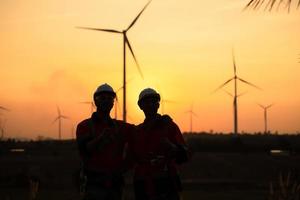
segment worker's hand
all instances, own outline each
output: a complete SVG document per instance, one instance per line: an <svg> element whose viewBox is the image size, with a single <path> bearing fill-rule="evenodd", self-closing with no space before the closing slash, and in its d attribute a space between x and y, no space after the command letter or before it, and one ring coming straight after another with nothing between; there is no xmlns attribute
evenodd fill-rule
<svg viewBox="0 0 300 200"><path fill-rule="evenodd" d="M152 152L148 152L145 157L144 161L148 162L152 165L157 165L162 163L163 161L164 163L165 157L166 156L161 155L157 155Z"/></svg>

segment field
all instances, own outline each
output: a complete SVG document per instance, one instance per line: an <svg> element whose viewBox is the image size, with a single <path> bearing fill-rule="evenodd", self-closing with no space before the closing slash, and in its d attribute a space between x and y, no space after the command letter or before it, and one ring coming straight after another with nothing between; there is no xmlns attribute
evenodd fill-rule
<svg viewBox="0 0 300 200"><path fill-rule="evenodd" d="M291 175L291 180L296 180L299 184L300 174L299 136L286 136L246 135L234 138L230 135L214 135L203 134L199 135L186 135L186 139L193 150L193 156L190 162L182 166L180 169L184 190L182 194L182 199L187 200L204 200L267 199L269 194L270 182L278 189L279 179L280 174L286 176L289 172ZM75 176L80 164L76 145L74 141L51 141L27 142L1 141L0 152L0 200L29 199L29 186L28 177L34 177L40 180L41 184L37 195L37 199L46 200L55 199L60 200L79 200L80 196L77 189ZM129 172L126 177L125 200L133 199L131 179L131 175ZM285 150L270 152L271 149Z"/></svg>

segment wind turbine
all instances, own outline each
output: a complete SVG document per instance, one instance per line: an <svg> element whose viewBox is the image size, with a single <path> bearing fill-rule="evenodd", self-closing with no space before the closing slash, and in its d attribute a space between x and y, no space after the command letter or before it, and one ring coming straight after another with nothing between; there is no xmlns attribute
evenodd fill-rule
<svg viewBox="0 0 300 200"><path fill-rule="evenodd" d="M263 106L265 105L258 104L264 111L264 128L265 128L264 132L266 135L268 131L267 124L267 111L271 106L272 108L273 104L267 105L269 106Z"/></svg>
<svg viewBox="0 0 300 200"><path fill-rule="evenodd" d="M0 139L1 141L4 137L5 131L5 126L6 120L4 120L0 119L0 132L1 134ZM6 112L10 111L8 108L1 106L0 107L0 111L2 111L3 110L4 111L8 111ZM0 116L1 115L3 114L0 112Z"/></svg>
<svg viewBox="0 0 300 200"><path fill-rule="evenodd" d="M5 128L5 126L6 120L2 120L0 117L0 132L1 134L0 141L4 138Z"/></svg>
<svg viewBox="0 0 300 200"><path fill-rule="evenodd" d="M260 88L253 84L237 76L236 70L236 66L234 54L234 52L232 49L232 55L234 71L234 76L228 80L220 86L213 92L215 92L222 88L233 80L234 82L234 89L233 104L234 122L234 134L237 135L238 133L238 113L237 98L241 95L237 95L237 82L240 81L255 88L260 89Z"/></svg>
<svg viewBox="0 0 300 200"><path fill-rule="evenodd" d="M94 102L92 101L86 101L84 102L79 102L82 104L86 104L90 105L90 109L91 115L92 115L95 108Z"/></svg>
<svg viewBox="0 0 300 200"><path fill-rule="evenodd" d="M190 115L190 133L194 132L193 131L193 116L199 117L198 116L193 110L193 105L192 103L190 110L189 110L184 113L189 113Z"/></svg>
<svg viewBox="0 0 300 200"><path fill-rule="evenodd" d="M298 63L300 63L300 54L297 55L299 55L298 59L299 59ZM299 0L299 2L300 2L300 1Z"/></svg>
<svg viewBox="0 0 300 200"><path fill-rule="evenodd" d="M53 125L57 120L58 122L58 139L61 140L61 133L62 119L69 119L69 117L62 115L60 110L58 106L57 107L57 111L58 115L52 123Z"/></svg>
<svg viewBox="0 0 300 200"><path fill-rule="evenodd" d="M150 0L144 7L136 17L131 23L128 27L127 29L120 31L121 30L107 29L98 28L82 27L78 27L76 28L86 29L90 30L107 32L114 33L122 34L123 36L123 121L127 122L126 121L126 78L126 46L128 47L134 59L137 66L139 72L142 78L143 78L143 75L138 63L131 46L128 38L126 34L131 29L138 19L143 12L149 4L152 1Z"/></svg>
<svg viewBox="0 0 300 200"><path fill-rule="evenodd" d="M165 104L171 103L175 104L173 103L179 103L177 102L172 100L166 99L164 97L163 93L160 88L159 86L156 86L157 89L159 94L160 94L160 110L162 115L164 114L165 106Z"/></svg>

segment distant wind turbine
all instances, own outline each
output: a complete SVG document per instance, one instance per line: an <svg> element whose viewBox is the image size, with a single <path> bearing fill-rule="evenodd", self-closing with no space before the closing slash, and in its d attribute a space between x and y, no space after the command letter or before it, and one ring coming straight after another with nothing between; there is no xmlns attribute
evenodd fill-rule
<svg viewBox="0 0 300 200"><path fill-rule="evenodd" d="M165 104L169 104L169 103L173 104L178 103L178 102L164 98L163 92L161 90L159 86L157 86L158 93L160 94L160 110L162 115L166 113L164 113L165 109Z"/></svg>
<svg viewBox="0 0 300 200"><path fill-rule="evenodd" d="M69 119L69 117L62 115L59 107L57 105L57 111L58 115L52 123L53 125L57 120L58 122L58 139L61 140L61 135L62 119Z"/></svg>
<svg viewBox="0 0 300 200"><path fill-rule="evenodd" d="M5 128L6 120L0 119L0 131L1 135L0 139L1 141L4 137L5 133Z"/></svg>
<svg viewBox="0 0 300 200"><path fill-rule="evenodd" d="M126 34L133 26L136 22L140 16L149 4L152 1L150 0L144 7L136 17L131 23L128 27L127 29L121 31L117 30L109 29L93 28L87 27L76 27L78 28L91 30L98 31L102 31L106 32L122 34L123 36L123 121L127 122L126 121L126 78L126 44L129 49L135 61L139 72L142 78L143 78L143 75L138 63L131 46L128 38Z"/></svg>
<svg viewBox="0 0 300 200"><path fill-rule="evenodd" d="M253 84L237 76L236 70L236 66L234 54L234 51L232 50L233 65L234 69L234 76L228 80L220 86L213 92L215 92L222 88L233 80L234 82L234 92L233 101L234 125L234 133L235 135L238 134L238 112L237 99L239 95L237 93L237 82L238 80L246 84L256 88L259 89L261 89L260 88Z"/></svg>
<svg viewBox="0 0 300 200"><path fill-rule="evenodd" d="M269 106L264 106L260 104L258 104L264 111L264 129L265 127L264 133L267 134L268 133L267 122L267 111L271 106L272 108L273 104L267 105Z"/></svg>
<svg viewBox="0 0 300 200"><path fill-rule="evenodd" d="M5 133L5 126L6 120L4 120L0 118L0 132L1 134L0 139L1 141L4 137ZM11 111L7 108L2 106L0 106L0 111L5 111L7 112ZM3 114L0 112L0 116L1 115Z"/></svg>
<svg viewBox="0 0 300 200"><path fill-rule="evenodd" d="M189 110L184 113L189 113L190 117L190 133L194 132L193 131L193 116L199 117L198 116L193 110L193 105L192 103L190 110Z"/></svg>
<svg viewBox="0 0 300 200"><path fill-rule="evenodd" d="M90 109L91 115L92 115L95 109L95 106L93 101L86 101L84 102L79 102L82 104L86 104L90 105Z"/></svg>

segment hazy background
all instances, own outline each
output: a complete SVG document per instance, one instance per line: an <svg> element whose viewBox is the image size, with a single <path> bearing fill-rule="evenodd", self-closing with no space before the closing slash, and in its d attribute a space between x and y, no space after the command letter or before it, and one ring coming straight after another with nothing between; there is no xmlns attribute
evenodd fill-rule
<svg viewBox="0 0 300 200"><path fill-rule="evenodd" d="M238 85L239 93L247 92L239 100L239 130L249 132L263 131L263 111L256 103L267 104L275 103L269 111L269 130L274 131L293 133L300 131L300 77L300 12L292 10L289 14L285 11L262 12L242 11L247 2L242 0L214 0L210 1L188 0L153 0L132 29L128 32L128 36L145 78L141 78L131 55L127 53L127 79L132 79L128 84L128 121L135 124L143 121L143 115L137 106L138 93L144 88L149 86L158 89L165 99L178 102L171 104L165 104L165 112L170 114L179 125L182 131L189 131L189 116L186 112L193 102L193 110L199 117L194 119L193 131L213 131L231 132L233 127L232 98L223 91L211 94L217 87L233 76L231 50L234 46L238 76L261 87L263 92L242 83ZM72 119L63 121L63 138L70 138L77 123L81 120L88 117L90 113L90 106L78 102L90 101L94 91L99 84L107 82L117 89L122 86L122 35L76 29L75 26L84 26L125 30L147 2L146 0L90 0L86 1L72 0L43 0L0 0L0 78L1 82L0 93L0 105L12 111L1 111L0 119L5 123L5 137L26 137L35 138L39 135L57 138L57 124L51 124L57 115L56 104L60 107L62 113ZM233 93L233 83L224 88ZM122 90L117 94L122 104ZM119 120L122 115L119 109Z"/></svg>

